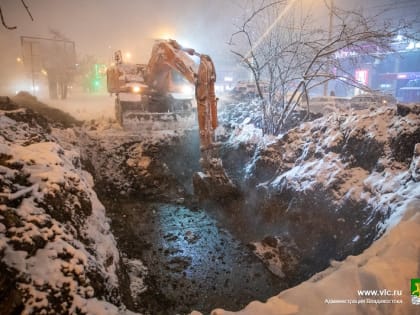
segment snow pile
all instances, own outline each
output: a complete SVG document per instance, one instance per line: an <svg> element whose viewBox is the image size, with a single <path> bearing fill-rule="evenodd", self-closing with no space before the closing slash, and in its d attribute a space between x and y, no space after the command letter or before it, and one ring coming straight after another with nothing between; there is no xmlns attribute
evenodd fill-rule
<svg viewBox="0 0 420 315"><path fill-rule="evenodd" d="M100 314L118 314L118 308L110 302L119 304L118 280L116 274L119 257L114 238L110 232L104 209L92 188L93 182L90 175L81 169L79 153L65 149L59 144L45 124L40 124L36 121L43 121L42 117L28 111L18 109L12 110L0 111L0 188L0 263L5 264L7 268L16 272L16 285L22 296L23 312L27 314L57 313Z"/></svg>
<svg viewBox="0 0 420 315"><path fill-rule="evenodd" d="M254 99L246 102L237 103L223 104L219 112L218 118L222 124L229 128L233 128L251 123L258 128L262 128L261 113L261 104L258 100Z"/></svg>
<svg viewBox="0 0 420 315"><path fill-rule="evenodd" d="M221 104L218 116L220 123L229 129L241 128L245 125L251 124L257 128L262 129L264 125L263 114L263 102L257 98L253 98L239 103L226 100L221 100ZM299 125L305 119L311 121L322 116L322 114L317 114L310 112L308 116L307 110L295 110L290 115L282 128L281 133Z"/></svg>
<svg viewBox="0 0 420 315"><path fill-rule="evenodd" d="M235 314L248 315L262 314L266 315L297 314L345 314L349 315L364 314L378 315L393 314L417 314L420 306L411 304L410 287L410 280L418 275L419 262L417 257L420 250L420 236L418 232L420 228L420 199L404 205L401 222L392 229L359 256L350 256L342 262L333 262L330 268L317 274L307 281L295 287L285 291L263 303L254 301L241 311L235 313L217 309L213 311L211 315L222 315ZM377 290L377 295L363 295L357 290ZM390 295L380 294L384 290L390 291Z"/></svg>
<svg viewBox="0 0 420 315"><path fill-rule="evenodd" d="M278 232L252 244L254 251L267 265L270 270L293 285L302 281L329 266L331 260L345 260L332 263L330 268L298 286L269 299L267 303L253 302L239 314L412 314L415 310L411 304L409 292L411 278L416 277L418 269L419 236L415 231L419 228L420 218L417 213L420 208L419 158L420 152L420 116L415 106L411 109L382 108L375 111L362 111L331 115L303 124L276 138L264 138L256 143L255 133L250 133L251 126L239 124L227 143L228 150L224 154L224 164L236 169L230 171L244 174L242 185L246 192L247 199L245 204L254 211L253 216L278 225ZM367 290L372 289L403 290L403 295L392 297L369 297L358 296L357 289ZM248 153L239 165L225 163L237 156L236 149L245 147ZM233 314L222 310L214 310L212 315ZM373 300L380 298L379 302L366 301L368 297ZM380 238L386 230L390 231Z"/></svg>
<svg viewBox="0 0 420 315"><path fill-rule="evenodd" d="M128 275L130 279L130 290L133 300L139 299L140 295L147 290L147 286L145 283L144 279L147 273L147 267L143 263L143 262L137 259L133 259L123 258L124 264L128 270Z"/></svg>
<svg viewBox="0 0 420 315"><path fill-rule="evenodd" d="M278 138L276 142L268 145L249 166L247 175L249 179L258 174L258 168L268 165L276 167L277 174L268 174L260 178L260 188L279 193L286 188L307 194L312 191L324 191L337 209L350 200L354 202L365 202L377 211L396 211L403 201L414 197L418 184L414 175L418 166L418 155L416 145L420 140L420 116L412 113L403 117L397 115L394 109L382 109L374 112L365 112L360 115L352 114L341 116L333 115L302 126Z"/></svg>

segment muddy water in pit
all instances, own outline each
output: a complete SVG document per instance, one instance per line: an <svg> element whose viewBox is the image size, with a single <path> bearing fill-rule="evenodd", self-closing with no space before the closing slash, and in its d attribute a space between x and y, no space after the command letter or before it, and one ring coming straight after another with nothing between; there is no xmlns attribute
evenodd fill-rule
<svg viewBox="0 0 420 315"><path fill-rule="evenodd" d="M239 310L253 300L264 300L278 293L286 287L285 283L268 271L245 244L236 239L225 229L219 226L216 220L203 210L192 210L184 206L175 204L149 203L138 201L120 201L106 202L108 214L112 220L112 227L120 249L129 259L141 259L148 269L147 283L148 289L132 302L134 310L147 314L188 314L195 309L206 314L216 307L220 307L231 310Z"/></svg>

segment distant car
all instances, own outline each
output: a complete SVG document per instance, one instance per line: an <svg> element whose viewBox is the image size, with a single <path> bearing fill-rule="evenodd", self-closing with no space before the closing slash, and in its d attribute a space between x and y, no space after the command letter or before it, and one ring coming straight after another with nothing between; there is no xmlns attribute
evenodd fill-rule
<svg viewBox="0 0 420 315"><path fill-rule="evenodd" d="M314 97L309 100L309 108L310 112L314 113L318 113L325 114L333 112L345 111L349 109L349 99L343 97L327 96L322 96L318 97ZM306 105L305 102L301 102L300 108L305 109Z"/></svg>
<svg viewBox="0 0 420 315"><path fill-rule="evenodd" d="M234 98L238 99L247 98L252 98L257 96L258 95L258 91L256 83L252 81L238 81L234 88L230 91L230 95ZM268 83L264 81L261 81L260 84L261 91L263 94L268 93Z"/></svg>
<svg viewBox="0 0 420 315"><path fill-rule="evenodd" d="M372 107L387 106L391 106L396 104L397 100L390 94L378 94L366 93L368 94L363 94L355 96L350 100L350 105L351 109L357 110L368 109Z"/></svg>

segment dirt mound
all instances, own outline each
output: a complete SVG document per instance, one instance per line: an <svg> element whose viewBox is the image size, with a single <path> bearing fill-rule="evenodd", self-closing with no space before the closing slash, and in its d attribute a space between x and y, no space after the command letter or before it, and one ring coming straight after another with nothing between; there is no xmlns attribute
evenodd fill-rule
<svg viewBox="0 0 420 315"><path fill-rule="evenodd" d="M36 97L32 95L27 92L20 92L10 100L19 107L29 109L41 115L53 126L60 126L64 128L70 128L74 126L79 126L83 123L76 119L69 114L56 108L51 107L43 103L38 101Z"/></svg>
<svg viewBox="0 0 420 315"><path fill-rule="evenodd" d="M404 200L415 191L404 186L415 182L417 172L412 170L415 164L415 145L420 142L420 116L415 110L406 110L402 116L396 109L384 108L377 111L366 111L341 115L333 115L311 122L305 123L281 136L250 146L247 139L241 141L241 133L237 138L231 137L224 151L224 165L229 165L231 173L243 174L242 186L247 197L245 201L247 215L267 224L278 227L271 232L274 238L291 240L290 245L283 241L284 251L292 245L300 250L295 259L298 263L284 266L284 260L278 245L274 246L271 252L277 252L278 260L289 273L298 275L301 280L328 266L331 259L341 260L350 255L358 254L382 234L387 218L400 207ZM240 147L245 147L248 151L245 165L231 162L238 153L234 149ZM270 259L263 258L270 267L273 260L270 253ZM265 249L271 244L264 244Z"/></svg>
<svg viewBox="0 0 420 315"><path fill-rule="evenodd" d="M93 309L117 313L117 307L100 299L119 304L120 300L116 273L119 257L114 240L105 217L103 208L92 189L93 184L90 176L80 168L80 157L76 151L63 148L53 134L53 129L45 118L32 110L18 108L9 100L2 99L0 114L0 270L8 275L7 281L1 278L1 288L14 288L4 294L0 294L0 313L5 314L22 311L26 314L54 313L59 314L71 313L90 314Z"/></svg>

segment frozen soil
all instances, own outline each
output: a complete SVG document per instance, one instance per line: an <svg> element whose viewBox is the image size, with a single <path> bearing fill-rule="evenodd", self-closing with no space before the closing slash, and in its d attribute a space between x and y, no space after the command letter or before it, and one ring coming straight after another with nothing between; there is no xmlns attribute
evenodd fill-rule
<svg viewBox="0 0 420 315"><path fill-rule="evenodd" d="M0 314L117 314L121 305L118 280L116 273L119 262L119 254L105 214L105 210L94 191L92 177L81 168L79 152L58 142L56 135L66 133L71 129L63 129L61 124L53 124L45 117L32 110L21 108L7 97L0 97L0 309Z"/></svg>

